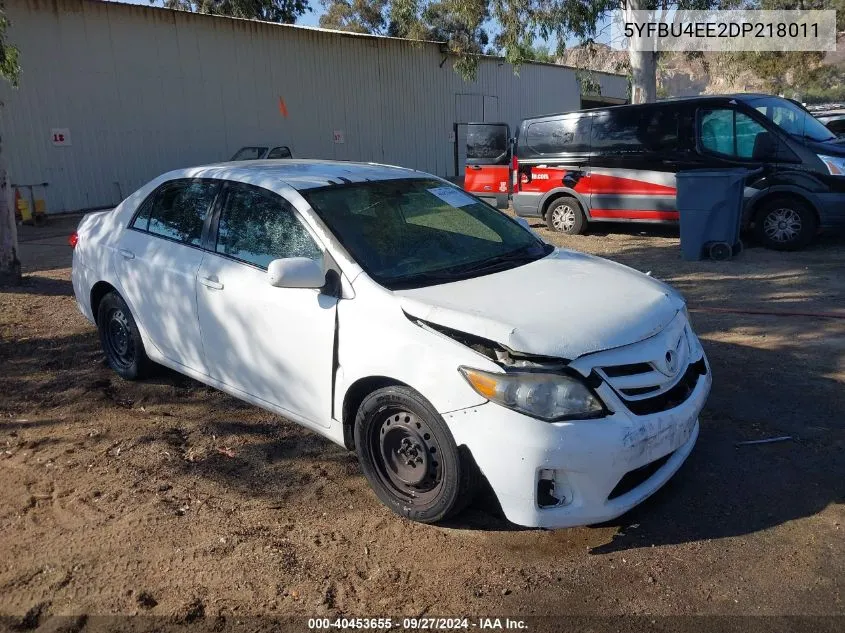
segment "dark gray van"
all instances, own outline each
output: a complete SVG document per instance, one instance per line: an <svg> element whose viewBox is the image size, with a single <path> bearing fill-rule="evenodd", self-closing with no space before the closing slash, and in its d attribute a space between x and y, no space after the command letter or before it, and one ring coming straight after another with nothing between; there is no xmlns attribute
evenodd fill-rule
<svg viewBox="0 0 845 633"><path fill-rule="evenodd" d="M839 139L800 105L783 98L758 93L673 99L650 104L618 106L537 117L522 121L516 141L515 154L510 168L513 173L512 203L517 215L543 217L551 229L568 233L583 233L590 223L603 221L676 222L679 216L675 204L675 173L687 169L744 167L761 171L747 182L744 223L766 247L783 250L799 249L810 242L820 227L845 227L845 139Z"/></svg>

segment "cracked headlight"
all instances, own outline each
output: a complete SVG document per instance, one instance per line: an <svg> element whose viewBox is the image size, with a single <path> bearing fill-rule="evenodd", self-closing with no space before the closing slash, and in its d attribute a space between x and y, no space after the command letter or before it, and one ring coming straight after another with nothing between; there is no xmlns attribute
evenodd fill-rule
<svg viewBox="0 0 845 633"><path fill-rule="evenodd" d="M489 400L508 408L545 421L554 421L572 418L593 418L605 415L605 408L596 395L580 380L566 375L538 372L493 373L467 367L460 367L459 371L476 392Z"/></svg>

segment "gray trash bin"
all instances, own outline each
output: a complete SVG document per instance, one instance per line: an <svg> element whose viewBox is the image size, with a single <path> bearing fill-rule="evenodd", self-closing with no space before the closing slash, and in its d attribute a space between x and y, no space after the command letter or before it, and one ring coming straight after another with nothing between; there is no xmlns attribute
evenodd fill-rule
<svg viewBox="0 0 845 633"><path fill-rule="evenodd" d="M676 176L677 198L677 209L679 213L681 250L683 260L694 261L709 255L712 259L726 259L742 250L739 235L742 215L745 180L749 172L743 169L703 170L679 171Z"/></svg>

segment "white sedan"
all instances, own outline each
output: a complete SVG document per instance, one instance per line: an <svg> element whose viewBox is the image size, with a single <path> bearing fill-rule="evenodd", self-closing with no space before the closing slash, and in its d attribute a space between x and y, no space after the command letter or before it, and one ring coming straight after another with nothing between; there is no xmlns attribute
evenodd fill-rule
<svg viewBox="0 0 845 633"><path fill-rule="evenodd" d="M488 482L508 520L526 526L561 527L606 521L625 512L659 489L689 456L699 432L698 417L711 387L710 367L678 293L665 284L619 264L547 245L522 223L498 211L443 180L418 171L372 164L293 160L219 164L170 172L145 185L112 211L86 214L73 237L73 285L80 311L98 327L107 362L123 379L139 379L160 364L283 416L357 452L363 472L381 500L398 514L427 523L441 520L465 507L482 478Z"/></svg>

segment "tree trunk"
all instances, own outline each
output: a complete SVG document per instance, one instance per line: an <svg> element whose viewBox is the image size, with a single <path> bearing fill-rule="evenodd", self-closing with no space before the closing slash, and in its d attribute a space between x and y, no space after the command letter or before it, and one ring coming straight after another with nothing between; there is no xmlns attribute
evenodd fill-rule
<svg viewBox="0 0 845 633"><path fill-rule="evenodd" d="M647 103L656 101L657 97L656 70L657 70L656 53L652 51L637 50L640 39L636 33L629 40L629 60L631 71L631 103ZM625 8L626 14L626 20L633 21L633 16L627 12L647 9L648 0L627 0Z"/></svg>
<svg viewBox="0 0 845 633"><path fill-rule="evenodd" d="M11 188L8 181L6 163L2 153L2 146L0 146L0 284L18 284L21 280L21 267L17 255L18 248L17 233L17 228Z"/></svg>

